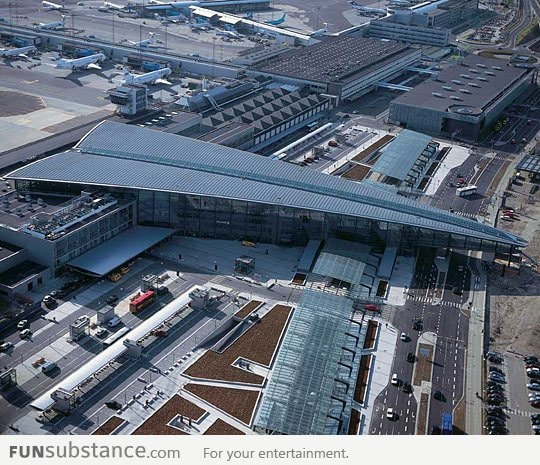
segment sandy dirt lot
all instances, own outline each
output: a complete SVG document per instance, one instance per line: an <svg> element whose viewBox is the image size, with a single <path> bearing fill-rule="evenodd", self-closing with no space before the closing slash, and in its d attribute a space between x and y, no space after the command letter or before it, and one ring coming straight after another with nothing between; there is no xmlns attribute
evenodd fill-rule
<svg viewBox="0 0 540 465"><path fill-rule="evenodd" d="M490 294L490 305L491 313L490 336L491 346L496 350L508 350L523 354L540 354L540 274L530 267L522 266L519 273L507 270L505 276L501 276L502 267L494 267L488 274ZM540 191L530 196L530 190L533 185L526 180L522 186L513 185L514 195L508 199L507 206L513 207L518 214L518 219L514 221L499 221L498 227L507 230L528 240L530 245L525 249L525 253L538 261L540 257Z"/></svg>

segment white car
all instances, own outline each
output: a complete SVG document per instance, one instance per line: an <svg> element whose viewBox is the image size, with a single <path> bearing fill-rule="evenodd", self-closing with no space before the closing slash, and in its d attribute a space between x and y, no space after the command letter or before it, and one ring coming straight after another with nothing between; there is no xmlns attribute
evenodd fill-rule
<svg viewBox="0 0 540 465"><path fill-rule="evenodd" d="M392 376L391 380L391 384L395 386L397 386L399 383L398 374L396 373L395 372Z"/></svg>
<svg viewBox="0 0 540 465"><path fill-rule="evenodd" d="M122 320L117 316L116 316L112 318L112 319L107 322L107 326L111 328L115 327L120 324Z"/></svg>
<svg viewBox="0 0 540 465"><path fill-rule="evenodd" d="M100 326L100 327L97 328L95 334L97 337L101 337L108 333L107 329L104 328Z"/></svg>
<svg viewBox="0 0 540 465"><path fill-rule="evenodd" d="M17 325L17 329L21 330L25 328L27 326L28 322L27 320L20 320Z"/></svg>
<svg viewBox="0 0 540 465"><path fill-rule="evenodd" d="M388 408L386 414L387 419L392 420L393 420L395 416L395 412L394 412L393 408Z"/></svg>
<svg viewBox="0 0 540 465"><path fill-rule="evenodd" d="M408 339L408 337L407 333L403 332L402 331L400 338L401 341L405 341L405 343Z"/></svg>
<svg viewBox="0 0 540 465"><path fill-rule="evenodd" d="M13 346L14 345L10 342L6 342L0 345L0 352L6 352L12 348Z"/></svg>
<svg viewBox="0 0 540 465"><path fill-rule="evenodd" d="M30 329L24 329L19 333L19 337L22 339L30 338L32 335L32 331L31 333Z"/></svg>

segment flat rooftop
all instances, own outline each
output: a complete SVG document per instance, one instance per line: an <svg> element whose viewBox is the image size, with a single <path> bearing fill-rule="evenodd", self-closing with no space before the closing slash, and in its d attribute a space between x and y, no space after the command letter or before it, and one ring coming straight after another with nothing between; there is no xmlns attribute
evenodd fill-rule
<svg viewBox="0 0 540 465"><path fill-rule="evenodd" d="M12 244L2 241L0 241L0 260L2 260L22 250L22 248Z"/></svg>
<svg viewBox="0 0 540 465"><path fill-rule="evenodd" d="M436 80L430 78L408 92L397 97L392 103L412 106L442 111L447 111L469 115L478 115L500 96L502 92L524 76L529 73L529 69L510 66L504 61L472 55L464 59L461 64L442 70Z"/></svg>
<svg viewBox="0 0 540 465"><path fill-rule="evenodd" d="M284 53L263 63L251 67L252 70L281 75L306 80L322 82L348 82L391 64L401 57L414 52L411 47L394 41L383 41L378 39L359 37L342 36L327 39L318 44Z"/></svg>
<svg viewBox="0 0 540 465"><path fill-rule="evenodd" d="M33 276L41 272L46 269L46 267L31 261L27 260L11 268L0 274L0 284L5 285L10 287L14 286L18 283L31 276Z"/></svg>

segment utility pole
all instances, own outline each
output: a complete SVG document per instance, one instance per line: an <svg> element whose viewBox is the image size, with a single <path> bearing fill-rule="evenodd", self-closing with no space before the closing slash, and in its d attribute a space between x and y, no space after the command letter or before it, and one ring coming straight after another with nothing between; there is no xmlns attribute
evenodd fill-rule
<svg viewBox="0 0 540 465"><path fill-rule="evenodd" d="M114 44L115 40L115 14L114 10L111 10L112 14L112 41Z"/></svg>

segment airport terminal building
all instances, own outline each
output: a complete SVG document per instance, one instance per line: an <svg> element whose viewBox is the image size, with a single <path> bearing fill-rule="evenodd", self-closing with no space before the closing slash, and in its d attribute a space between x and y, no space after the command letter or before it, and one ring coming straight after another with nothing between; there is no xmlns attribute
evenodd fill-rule
<svg viewBox="0 0 540 465"><path fill-rule="evenodd" d="M335 238L360 242L381 250L387 247L396 247L405 253L413 253L420 245L507 253L527 245L526 241L516 236L481 223L424 205L368 184L356 183L235 149L185 137L112 122L104 122L95 127L73 149L35 162L14 171L7 176L19 192L30 196L79 195L99 191L99 199L106 199L105 207L116 199L118 203L109 206L116 215L128 211L125 227L117 222L102 222L99 237L110 239L132 227L158 229L158 240L164 240L163 229L183 236L250 241L275 244L305 246L309 240ZM81 227L64 229L62 240L72 245L73 254L64 255L62 262L55 262L54 258L38 257L39 262L54 269L73 262L78 254L91 254L88 245L78 249ZM15 231L0 226L0 239L23 245L14 238L15 234L32 237L26 230Z"/></svg>

